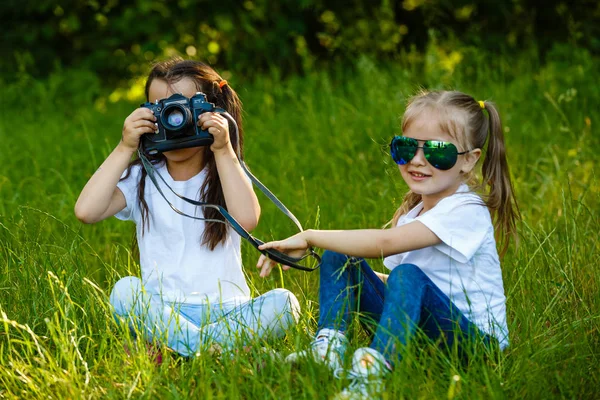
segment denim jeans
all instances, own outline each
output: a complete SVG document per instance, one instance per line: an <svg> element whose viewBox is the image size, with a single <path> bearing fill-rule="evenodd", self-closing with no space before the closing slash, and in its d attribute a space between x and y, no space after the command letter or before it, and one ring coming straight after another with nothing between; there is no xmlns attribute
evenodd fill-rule
<svg viewBox="0 0 600 400"><path fill-rule="evenodd" d="M143 334L147 340L165 343L169 348L186 357L192 356L215 343L228 351L239 342L250 343L255 340L280 337L296 323L299 317L300 307L296 297L286 289L275 289L253 299L248 299L242 303L230 301L213 304L197 304L175 303L166 301L158 294L145 292L139 277L125 277L118 281L111 292L110 299L118 323L127 323L134 334Z"/></svg>
<svg viewBox="0 0 600 400"><path fill-rule="evenodd" d="M351 312L359 311L361 320L374 334L370 347L382 353L389 362L393 363L402 359L396 345L405 346L419 328L432 340L442 339L450 348L458 340L459 349L466 339L470 344L480 337L487 344L493 339L479 330L427 276L420 268L411 264L402 264L393 269L385 283L376 275L364 259L360 259L329 251L323 254L320 270L320 290L319 295L320 307L319 328L330 328L345 332L351 320Z"/></svg>

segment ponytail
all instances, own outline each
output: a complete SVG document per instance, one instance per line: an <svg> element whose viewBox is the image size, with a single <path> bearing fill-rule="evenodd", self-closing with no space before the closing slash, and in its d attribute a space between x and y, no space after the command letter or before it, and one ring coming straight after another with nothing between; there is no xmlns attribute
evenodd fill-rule
<svg viewBox="0 0 600 400"><path fill-rule="evenodd" d="M521 216L519 208L514 195L514 190L510 177L510 173L506 155L502 125L499 114L495 106L490 102L483 102L484 106L488 113L488 124L483 124L484 129L489 131L489 136L487 142L487 150L482 167L483 187L489 186L485 201L494 221L496 233L496 239L499 245L501 258L505 255L511 238L517 239L517 232L516 225Z"/></svg>

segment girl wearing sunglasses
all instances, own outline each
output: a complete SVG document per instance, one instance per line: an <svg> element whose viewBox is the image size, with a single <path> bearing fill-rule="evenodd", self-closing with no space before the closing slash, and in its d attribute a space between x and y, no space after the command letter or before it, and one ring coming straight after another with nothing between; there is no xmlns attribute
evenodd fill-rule
<svg viewBox="0 0 600 400"><path fill-rule="evenodd" d="M323 255L320 273L320 314L317 333L309 349L289 355L287 359L293 362L303 358L311 358L326 364L339 375L348 342L345 335L353 312L360 312L361 319L373 334L371 346L357 349L352 358L352 369L348 373L354 382L341 393L341 398L365 397L383 391L383 378L402 358L404 348L419 329L433 341L462 351L477 343L505 348L508 344L504 291L496 238L502 255L506 252L510 238L516 234L516 224L520 217L510 178L500 117L494 105L455 91L424 92L410 100L402 120L402 136L395 136L390 143L390 152L409 190L387 229L370 229L339 231L308 230L284 240L267 243L262 246L293 254L301 253L310 246L327 249ZM387 275L374 272L363 258L381 258L391 273ZM262 276L268 275L275 263L262 255L257 264ZM475 173L479 158L483 158L480 174Z"/></svg>

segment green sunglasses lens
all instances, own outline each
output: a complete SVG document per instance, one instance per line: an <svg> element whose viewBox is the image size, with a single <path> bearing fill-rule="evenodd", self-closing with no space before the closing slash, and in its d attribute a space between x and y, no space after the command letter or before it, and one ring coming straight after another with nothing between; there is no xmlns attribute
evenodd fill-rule
<svg viewBox="0 0 600 400"><path fill-rule="evenodd" d="M411 138L400 136L395 136L392 140L390 147L391 156L396 163L400 165L404 165L408 163L415 155L418 148L418 144L417 140Z"/></svg>
<svg viewBox="0 0 600 400"><path fill-rule="evenodd" d="M452 168L456 164L458 153L457 149L454 144L448 142L436 141L426 141L423 145L423 149L425 157L430 164L434 167L441 170L447 170Z"/></svg>

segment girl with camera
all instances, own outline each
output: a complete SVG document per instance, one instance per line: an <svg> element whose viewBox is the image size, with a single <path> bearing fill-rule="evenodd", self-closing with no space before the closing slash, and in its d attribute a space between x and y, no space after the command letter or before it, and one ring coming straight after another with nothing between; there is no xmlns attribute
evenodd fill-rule
<svg viewBox="0 0 600 400"><path fill-rule="evenodd" d="M407 344L419 329L433 341L465 354L466 349L476 343L503 348L509 344L502 275L495 237L499 239L502 255L506 251L510 238L516 234L516 224L520 217L510 178L501 123L496 107L490 102L478 101L461 92L439 91L422 93L409 101L402 123L402 136L393 137L389 149L409 190L391 222L391 229L328 231L308 230L284 240L263 244L262 249L275 249L295 255L311 246L325 248L320 271L320 314L317 333L309 349L288 355L288 361L310 358L326 364L339 375L348 343L346 335L352 312L357 312L374 335L370 346L357 349L353 354L349 376L354 380L338 398L365 398L383 391L383 378L400 360ZM374 272L363 258L383 258L384 265L391 270L389 275ZM263 277L269 274L275 263L262 255L257 264ZM479 181L474 170L483 152L484 158Z"/></svg>
<svg viewBox="0 0 600 400"><path fill-rule="evenodd" d="M138 149L141 135L155 135L159 122L149 108L139 107L125 119L120 140L116 147L85 185L75 205L75 214L83 223L94 223L112 216L135 222L140 258L141 277L127 276L116 282L110 295L110 301L118 320L127 323L136 334L142 334L149 342L162 343L183 356L192 356L205 349L218 347L225 352L253 340L280 336L298 320L299 303L292 293L283 289L274 289L253 300L241 266L240 236L218 220L224 220L216 209L195 207L167 190L163 190L167 200L184 213L202 217L206 220L187 218L173 211L150 180L139 159L131 160ZM228 121L217 113L205 112L192 122L215 137L212 145L167 151L149 157L156 170L177 193L186 197L223 206L248 231L254 229L259 221L260 207L251 183L241 168L236 153L243 155L242 105L236 93L211 67L203 63L177 58L155 64L150 72L145 87L147 101L154 103L178 93L190 98L198 92L204 92L208 101L227 111L238 124L238 135L234 135Z"/></svg>

